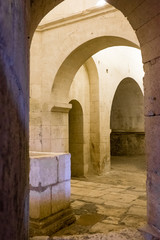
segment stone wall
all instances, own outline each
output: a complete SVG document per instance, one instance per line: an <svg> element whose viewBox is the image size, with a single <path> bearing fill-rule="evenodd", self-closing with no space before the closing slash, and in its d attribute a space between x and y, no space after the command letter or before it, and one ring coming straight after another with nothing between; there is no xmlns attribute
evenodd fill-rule
<svg viewBox="0 0 160 240"><path fill-rule="evenodd" d="M88 76L88 71L86 67L86 65L82 65L82 67L78 70L72 83L70 88L69 95L70 103L75 103L79 103L82 109L80 116L79 113L76 114L77 107L74 108L74 105L72 104L72 108L69 113L69 118L71 121L69 121L69 132L71 130L73 138L71 139L69 134L69 151L71 154L71 163L73 163L73 151L79 153L78 156L76 153L76 159L75 159L78 165L78 159L80 160L81 158L81 163L83 163L83 168L81 165L81 171L77 172L75 176L81 175L87 175L90 161L90 80ZM77 144L79 140L79 144L80 149L78 151L78 147L75 151L74 146L73 144L71 148L70 145L71 141L74 144L75 140L73 139L76 139ZM70 117L72 113L72 120ZM80 121L79 122L78 117L80 117ZM81 128L80 126L81 123Z"/></svg>
<svg viewBox="0 0 160 240"><path fill-rule="evenodd" d="M134 77L137 82L142 86L143 71L139 71L142 66L140 55L140 50L131 48L132 54L128 54L130 49L124 49L118 52L119 57L117 57L118 46L114 52L114 48L107 48L106 52L98 54L86 62L84 61L91 55L90 51L94 53L102 48L110 46L108 43L113 40L113 45L126 44L128 47L128 42L121 44L120 36L132 41L133 46L137 46L138 42L133 31L130 28L125 18L117 11L110 6L106 9L97 10L97 9L85 13L85 20L82 15L78 14L72 15L70 21L66 19L51 22L47 24L42 21L34 36L31 49L31 71L30 128L30 149L36 151L43 151L64 152L68 152L68 139L67 114L56 112L52 113L50 110L54 104L68 104L71 100L75 99L82 105L84 121L84 130L83 134L84 144L84 171L86 175L89 171L98 174L103 170L107 172L110 168L110 111L113 98L116 88L120 81L126 77ZM119 39L106 39L102 41L94 42L99 36L115 35ZM107 17L109 26L101 31L100 26L104 20L103 16ZM37 88L40 92L41 98L36 97ZM121 23L118 27L112 19L117 19L116 22ZM66 39L57 38L54 36L66 36ZM93 44L86 43L89 40L93 40ZM60 123L65 119L65 127ZM127 31L118 31L124 27ZM88 45L83 49L84 42ZM38 121L39 127L36 126L36 121ZM84 52L79 51L80 46ZM114 64L116 58L118 65ZM72 37L67 33L72 32ZM118 60L121 55L122 61ZM138 71L135 71L135 64ZM85 64L80 67L80 63L84 64ZM59 53L57 49L61 49ZM59 126L57 120L59 121Z"/></svg>
<svg viewBox="0 0 160 240"><path fill-rule="evenodd" d="M112 132L110 137L111 143L111 156L122 156L135 155L133 156L140 155L144 155L145 153L145 133L143 132Z"/></svg>
<svg viewBox="0 0 160 240"><path fill-rule="evenodd" d="M29 45L28 41L29 37L29 1L26 0L22 1L18 0L14 1L7 0L3 1L0 1L0 107L1 111L0 120L0 239L19 239L28 240L28 188L29 166L28 145L29 137L28 133L29 123L29 63L28 53Z"/></svg>
<svg viewBox="0 0 160 240"><path fill-rule="evenodd" d="M30 162L30 235L50 235L55 232L62 228L71 223L75 220L71 209L70 208L70 179L71 175L70 164L70 154L59 154L59 155L48 153L40 153L32 152Z"/></svg>
<svg viewBox="0 0 160 240"><path fill-rule="evenodd" d="M83 136L83 115L82 108L78 101L74 100L73 99L70 103L72 104L72 108L69 113L69 151L71 154L71 173L72 177L83 177L84 175L84 163Z"/></svg>

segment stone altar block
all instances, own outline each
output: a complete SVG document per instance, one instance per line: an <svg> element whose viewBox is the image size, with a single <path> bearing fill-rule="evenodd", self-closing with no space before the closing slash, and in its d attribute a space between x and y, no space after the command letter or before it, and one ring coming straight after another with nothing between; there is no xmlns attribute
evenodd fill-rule
<svg viewBox="0 0 160 240"><path fill-rule="evenodd" d="M49 236L55 232L68 225L74 222L76 220L70 207L70 180L71 176L70 163L70 154L62 154L30 152L30 157L30 236L42 235Z"/></svg>

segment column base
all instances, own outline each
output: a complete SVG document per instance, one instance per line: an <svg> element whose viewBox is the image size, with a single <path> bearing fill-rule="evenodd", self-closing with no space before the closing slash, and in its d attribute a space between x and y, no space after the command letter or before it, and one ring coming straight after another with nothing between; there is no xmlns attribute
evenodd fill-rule
<svg viewBox="0 0 160 240"><path fill-rule="evenodd" d="M61 229L73 223L76 219L71 208L68 208L46 218L42 219L31 219L30 217L30 237L37 236L50 236Z"/></svg>
<svg viewBox="0 0 160 240"><path fill-rule="evenodd" d="M145 240L160 240L160 231L154 227L149 225L148 223L147 225L139 229L138 229L142 234L144 236Z"/></svg>

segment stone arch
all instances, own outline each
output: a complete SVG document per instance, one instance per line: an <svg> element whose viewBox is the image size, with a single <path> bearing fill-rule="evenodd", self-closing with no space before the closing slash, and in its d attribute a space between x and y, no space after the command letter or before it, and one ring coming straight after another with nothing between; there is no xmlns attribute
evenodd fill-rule
<svg viewBox="0 0 160 240"><path fill-rule="evenodd" d="M85 65L87 69L90 83L90 160L91 164L89 166L89 172L95 171L93 170L97 168L97 159L100 159L100 153L99 149L100 141L100 116L99 107L100 103L99 94L99 77L97 67L92 57L86 61Z"/></svg>
<svg viewBox="0 0 160 240"><path fill-rule="evenodd" d="M80 177L84 176L84 165L83 146L83 112L82 108L80 104L77 100L72 100L71 99L70 104L72 104L72 108L69 113L69 151L71 154L71 176L74 177Z"/></svg>
<svg viewBox="0 0 160 240"><path fill-rule="evenodd" d="M103 37L98 37L88 41L84 43L78 47L72 52L70 54L63 62L58 70L56 75L54 81L52 89L52 96L56 98L55 102L66 102L68 101L67 97L68 97L69 90L74 77L80 66L84 64L84 62L92 56L92 55L101 50L108 47L119 46L129 46L138 48L138 46L134 43L126 39L118 37L112 36L101 36ZM61 87L64 86L66 87Z"/></svg>
<svg viewBox="0 0 160 240"><path fill-rule="evenodd" d="M0 120L2 134L1 141L2 147L5 152L2 157L1 165L2 173L2 190L1 209L3 210L1 214L3 221L1 221L1 237L8 239L14 238L27 239L28 235L28 200L28 167L29 163L28 156L28 103L29 99L28 88L28 45L27 40L29 26L33 34L34 29L43 16L55 5L61 1L45 0L33 0L31 1L17 1L11 5L11 1L1 1L1 12L2 14L0 23L1 29L1 41L3 48L1 52L1 86L3 86L1 93L1 102L4 113ZM160 183L159 176L160 175L159 164L160 149L159 147L160 125L159 107L160 99L160 87L159 83L160 69L160 47L159 43L160 37L159 19L160 7L160 0L123 0L119 1L115 0L108 0L108 2L120 10L127 16L130 23L135 30L140 42L142 52L145 71L145 78L144 78L145 92L146 139L148 166L148 178L147 182L148 200L148 224L150 225L149 232L159 239L160 220L159 201L160 197L159 184ZM16 113L19 117L22 113L23 120L17 121ZM16 97L16 103L11 96L11 93ZM29 24L29 17L31 13L32 20ZM14 19L14 30L12 22ZM20 171L17 166L22 167ZM17 147L17 142L21 143ZM16 108L16 112L12 110ZM31 3L31 8L28 4ZM12 159L11 163L8 161ZM6 195L6 188L8 192ZM8 152L9 147L10 155Z"/></svg>
<svg viewBox="0 0 160 240"><path fill-rule="evenodd" d="M99 104L99 79L98 70L96 65L95 62L91 56L83 65L86 71L89 89L89 91L88 92L83 94L83 92L79 91L79 95L75 96L74 92L73 95L69 93L69 101L73 99L77 100L81 105L83 109L83 115L84 135L84 153L85 151L84 158L84 176L85 176L89 173L94 173L92 172L96 170L96 165L97 159L100 159L99 145L100 143L100 125ZM85 100L81 99L81 95L86 95ZM74 87L77 82L75 82L76 75L73 80ZM78 84L82 84L79 78ZM72 93L72 83L71 86L70 90Z"/></svg>
<svg viewBox="0 0 160 240"><path fill-rule="evenodd" d="M144 101L143 94L139 86L136 81L131 78L126 78L121 81L116 90L112 104L110 120L111 136L111 155L116 156L133 155L137 155L144 154L144 112L143 114L144 108Z"/></svg>
<svg viewBox="0 0 160 240"><path fill-rule="evenodd" d="M146 137L146 143L147 161L148 167L147 182L148 206L147 204L148 223L152 229L146 230L158 238L159 234L160 224L159 203L160 194L159 190L159 159L160 151L159 144L160 126L159 121L160 121L159 117L160 89L159 83L160 67L160 48L159 41L160 37L159 21L160 5L160 1L158 0L151 1L147 0L129 0L131 1L125 0L118 1L116 0L108 0L106 1L116 8L120 10L128 19L132 27L135 31L140 43L142 54L145 72L144 83L145 91L145 115ZM32 9L31 16L32 14L31 35L32 35L35 29L42 18L47 12L53 8L54 4L58 4L60 2L49 0L32 0ZM42 10L46 8L46 11ZM152 200L154 195L154 201Z"/></svg>

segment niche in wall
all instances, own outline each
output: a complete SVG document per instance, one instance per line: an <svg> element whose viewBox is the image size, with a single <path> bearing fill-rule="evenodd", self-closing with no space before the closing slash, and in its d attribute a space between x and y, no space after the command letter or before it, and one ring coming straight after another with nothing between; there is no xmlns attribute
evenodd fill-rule
<svg viewBox="0 0 160 240"><path fill-rule="evenodd" d="M73 177L77 177L84 176L84 168L83 149L83 115L82 108L80 104L77 100L73 100L69 103L72 104L72 108L69 113L69 151L71 154L71 176Z"/></svg>
<svg viewBox="0 0 160 240"><path fill-rule="evenodd" d="M136 81L130 78L125 78L127 79L122 80L117 89L115 93L112 105L110 122L111 128L111 155L114 156L140 155L145 153L144 147L145 143L144 122L144 98L141 90L139 86Z"/></svg>

